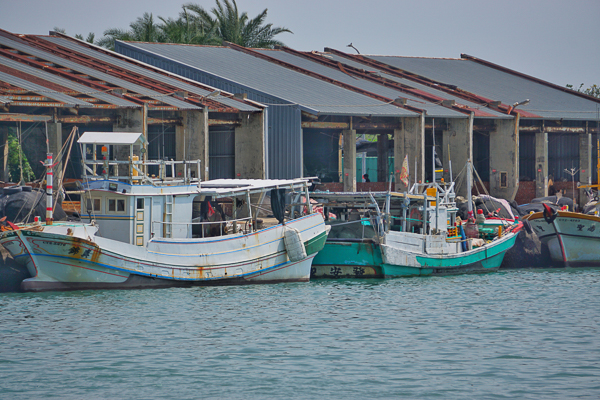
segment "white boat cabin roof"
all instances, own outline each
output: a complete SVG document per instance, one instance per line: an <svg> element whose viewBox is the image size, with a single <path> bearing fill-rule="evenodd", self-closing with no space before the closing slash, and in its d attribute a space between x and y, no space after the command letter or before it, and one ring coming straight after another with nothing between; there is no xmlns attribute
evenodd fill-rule
<svg viewBox="0 0 600 400"><path fill-rule="evenodd" d="M142 145L146 140L142 133L134 132L86 132L78 139L78 143L85 144L108 145Z"/></svg>
<svg viewBox="0 0 600 400"><path fill-rule="evenodd" d="M200 182L196 184L183 185L161 186L132 184L125 182L110 180L102 180L92 181L86 186L91 190L112 192L117 194L130 195L158 196L184 194L193 194L217 197L228 197L248 193L258 193L273 189L299 190L306 188L311 178L297 178L295 179L272 179L268 180L256 179L219 179Z"/></svg>

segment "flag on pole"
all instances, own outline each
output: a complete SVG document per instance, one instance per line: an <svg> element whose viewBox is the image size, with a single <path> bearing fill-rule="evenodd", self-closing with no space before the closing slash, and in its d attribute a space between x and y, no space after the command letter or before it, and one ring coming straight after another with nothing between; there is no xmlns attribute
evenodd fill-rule
<svg viewBox="0 0 600 400"><path fill-rule="evenodd" d="M409 172L408 155L406 155L404 160L402 166L400 177L401 182L406 186L408 186L409 182Z"/></svg>

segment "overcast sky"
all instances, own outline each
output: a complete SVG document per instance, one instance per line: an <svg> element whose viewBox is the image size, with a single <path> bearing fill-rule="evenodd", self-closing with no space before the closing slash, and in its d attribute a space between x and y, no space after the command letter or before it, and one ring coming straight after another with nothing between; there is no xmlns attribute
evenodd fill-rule
<svg viewBox="0 0 600 400"><path fill-rule="evenodd" d="M327 47L350 52L355 51L345 46L352 42L362 54L377 54L409 56L459 58L462 52L562 86L569 83L578 86L583 82L585 87L600 83L600 0L368 0L307 0L295 1L273 0L237 0L239 10L248 12L251 18L268 7L267 22L290 29L294 33L277 36L288 46L298 50L322 50ZM95 33L98 39L109 28L126 28L145 12L151 12L154 16L177 17L182 5L190 1L168 0L0 0L0 28L16 33L33 34L46 34L55 27L65 29L68 35ZM210 9L215 5L215 0L198 0L193 2Z"/></svg>

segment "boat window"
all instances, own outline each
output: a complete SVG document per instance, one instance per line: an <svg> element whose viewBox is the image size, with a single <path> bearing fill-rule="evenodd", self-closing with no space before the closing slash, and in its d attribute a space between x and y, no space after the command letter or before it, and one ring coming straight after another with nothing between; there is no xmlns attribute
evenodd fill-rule
<svg viewBox="0 0 600 400"><path fill-rule="evenodd" d="M108 211L111 212L124 212L125 210L125 200L123 199L108 199Z"/></svg>
<svg viewBox="0 0 600 400"><path fill-rule="evenodd" d="M142 198L138 198L137 200L137 204L136 208L139 210L143 210L144 208L144 199Z"/></svg>
<svg viewBox="0 0 600 400"><path fill-rule="evenodd" d="M86 199L86 212L88 212L88 213L101 211L100 206L101 208L101 199Z"/></svg>

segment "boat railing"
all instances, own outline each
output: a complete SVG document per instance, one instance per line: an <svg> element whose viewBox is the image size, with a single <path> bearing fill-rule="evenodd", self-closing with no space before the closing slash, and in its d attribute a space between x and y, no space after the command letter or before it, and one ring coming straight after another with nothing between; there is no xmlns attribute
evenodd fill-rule
<svg viewBox="0 0 600 400"><path fill-rule="evenodd" d="M427 183L414 183L409 192L411 194L423 194L427 193L427 189L435 188L439 197L439 204L442 206L451 207L451 208L456 206L456 202L455 199L456 195L454 190L455 188L455 182L439 182L435 182Z"/></svg>
<svg viewBox="0 0 600 400"><path fill-rule="evenodd" d="M185 160L181 161L169 160L134 160L129 161L117 160L85 160L84 165L86 173L83 177L88 180L105 180L110 179L124 181L134 184L137 183L149 183L154 185L180 183L186 184L199 182L198 176L200 175L200 160L189 161ZM148 175L148 167L158 166L158 175Z"/></svg>
<svg viewBox="0 0 600 400"><path fill-rule="evenodd" d="M167 233L173 233L173 226L184 226L185 228L199 226L202 228L206 225L213 227L218 226L218 235L213 235L205 236L205 229L201 229L201 237L222 236L226 235L222 226L223 225L231 224L233 227L233 233L238 232L238 224L244 226L244 232L248 233L253 231L252 217L245 217L230 220L218 221L179 222L161 221L152 221L151 236L154 238L156 234L155 225L159 225L159 230L162 226L163 238L168 237Z"/></svg>

